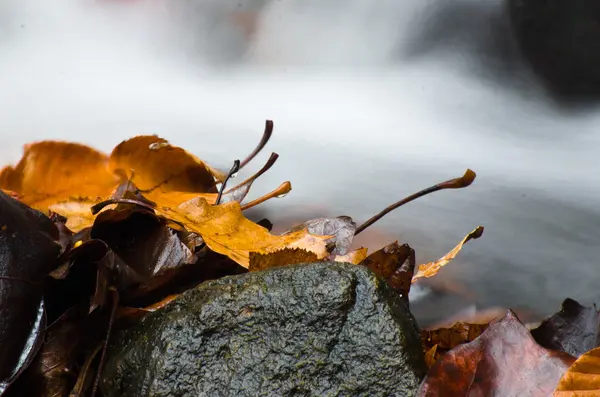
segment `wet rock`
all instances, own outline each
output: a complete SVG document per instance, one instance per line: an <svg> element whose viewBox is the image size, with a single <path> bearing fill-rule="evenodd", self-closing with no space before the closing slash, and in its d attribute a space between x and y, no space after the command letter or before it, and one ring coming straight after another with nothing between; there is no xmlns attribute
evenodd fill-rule
<svg viewBox="0 0 600 397"><path fill-rule="evenodd" d="M509 12L514 32L523 54L538 75L542 77L550 89L561 98L597 98L600 94L600 3L595 0L508 0Z"/></svg>
<svg viewBox="0 0 600 397"><path fill-rule="evenodd" d="M334 262L293 266L229 277L206 283L187 292L161 311L150 314L139 324L115 335L103 374L102 387L107 397L210 396L413 396L426 370L416 323L403 302L367 268Z"/></svg>

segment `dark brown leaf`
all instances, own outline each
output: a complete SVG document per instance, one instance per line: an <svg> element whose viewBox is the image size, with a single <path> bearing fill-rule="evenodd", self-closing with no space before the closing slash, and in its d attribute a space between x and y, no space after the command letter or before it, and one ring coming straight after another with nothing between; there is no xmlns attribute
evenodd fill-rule
<svg viewBox="0 0 600 397"><path fill-rule="evenodd" d="M35 342L30 350L25 348L29 339L36 342L43 334L38 327L46 327L41 322L44 316L39 312L42 304L43 282L44 278L55 266L61 247L57 242L58 231L50 219L0 191L0 353L2 358L0 362L0 394L20 373L40 347Z"/></svg>
<svg viewBox="0 0 600 397"><path fill-rule="evenodd" d="M524 326L510 310L503 319L493 324L478 338L471 343L460 345L444 355L431 367L418 392L418 396L486 396L490 395L505 396L535 396L546 397L552 394L562 375L576 359L562 352L555 352L544 349L536 343L525 326Z"/></svg>
<svg viewBox="0 0 600 397"><path fill-rule="evenodd" d="M578 357L590 350L600 346L599 339L600 312L595 307L585 307L581 305L576 301L572 299L567 299L562 303L561 310L552 316L544 320L539 327L531 331L532 337L542 346L547 348L565 352L575 357Z"/></svg>
<svg viewBox="0 0 600 397"><path fill-rule="evenodd" d="M407 304L413 275L415 267L415 251L407 244L400 245L397 241L371 254L359 264L367 267L384 280L401 295Z"/></svg>

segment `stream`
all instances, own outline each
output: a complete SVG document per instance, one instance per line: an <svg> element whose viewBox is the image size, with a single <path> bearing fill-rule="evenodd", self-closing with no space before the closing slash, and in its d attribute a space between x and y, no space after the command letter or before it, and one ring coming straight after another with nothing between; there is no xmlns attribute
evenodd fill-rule
<svg viewBox="0 0 600 397"><path fill-rule="evenodd" d="M433 184L462 175L468 167L479 174L471 188L433 194L392 212L356 240L374 250L397 239L414 247L420 263L438 259L478 225L486 226L483 237L470 243L436 278L458 284L472 294L468 304L522 308L540 316L553 313L567 296L589 305L600 298L600 208L600 176L597 171L597 157L600 152L600 110L591 107L565 108L554 103L532 75L514 47L501 1L444 0L329 0L234 1L184 0L64 0L52 3L33 0L4 0L0 5L0 153L3 164L19 161L24 143L44 139L74 140L108 152L123 139L142 134L157 134L190 151L217 168L230 169L233 160L245 157L259 141L266 118L275 121L273 140L244 173L259 169L272 150L281 156L275 166L254 185L250 198L258 197L289 179L294 189L288 196L263 204L260 211L276 225L275 232L315 217L349 215L360 223L402 197ZM432 306L438 316L461 309L464 301L446 310L439 301Z"/></svg>

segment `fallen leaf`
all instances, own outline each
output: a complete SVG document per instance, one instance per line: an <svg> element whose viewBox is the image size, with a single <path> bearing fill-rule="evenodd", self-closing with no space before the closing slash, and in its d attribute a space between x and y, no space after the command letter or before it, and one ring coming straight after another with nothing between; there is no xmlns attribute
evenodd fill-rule
<svg viewBox="0 0 600 397"><path fill-rule="evenodd" d="M185 264L193 263L195 259L192 252L181 240L176 233L167 227L162 220L148 210L133 207L125 210L110 210L99 213L90 232L90 238L101 240L132 269L143 278L147 279L169 268L176 268Z"/></svg>
<svg viewBox="0 0 600 397"><path fill-rule="evenodd" d="M564 374L560 380L553 395L555 397L591 397L600 395L600 348L595 348L590 351L580 356Z"/></svg>
<svg viewBox="0 0 600 397"><path fill-rule="evenodd" d="M108 157L104 154L86 146L74 143L54 141L44 141L25 145L23 157L15 167L5 167L0 173L0 188L18 192L19 200L40 211L47 212L48 206L73 197L95 199L99 197L107 197L118 182L118 177L114 175L107 169Z"/></svg>
<svg viewBox="0 0 600 397"><path fill-rule="evenodd" d="M211 250L227 256L242 266L248 268L250 252L266 254L286 248L299 248L315 253L318 260L327 257L330 253L327 249L327 244L333 236L312 235L306 228L279 236L271 234L268 230L244 217L239 203L234 201L218 205L211 206L202 196L184 203L175 209L162 209L163 214L169 219L173 220L185 226L187 230L199 234Z"/></svg>
<svg viewBox="0 0 600 397"><path fill-rule="evenodd" d="M408 306L408 296L409 294L415 266L415 251L407 244L400 245L397 241L371 254L359 264L362 266L366 266L381 278L389 283L388 284L402 296Z"/></svg>
<svg viewBox="0 0 600 397"><path fill-rule="evenodd" d="M481 336L469 343L460 345L440 357L430 369L418 391L418 396L485 396L489 395L508 396L549 396L554 390L563 373L571 366L575 359L565 353L550 351L540 346L534 341L529 332L510 310L503 319L490 325Z"/></svg>
<svg viewBox="0 0 600 397"><path fill-rule="evenodd" d="M221 181L224 177L222 173L215 171L195 156L181 148L169 144L167 140L154 136L138 136L122 142L114 148L110 156L109 165L109 170L113 172L117 171L125 173L141 191L154 191L159 192L174 191L200 193L217 193L216 180Z"/></svg>
<svg viewBox="0 0 600 397"><path fill-rule="evenodd" d="M421 330L421 338L424 351L426 355L431 354L430 360L436 361L443 354L459 345L471 342L481 335L488 327L488 324L471 324L462 322L458 322L447 328L434 328Z"/></svg>
<svg viewBox="0 0 600 397"><path fill-rule="evenodd" d="M530 332L535 339L541 346L551 349L563 351L575 357L578 357L600 345L599 339L600 312L595 307L585 307L581 305L576 301L572 299L566 299L562 304L560 311L542 322L540 326Z"/></svg>
<svg viewBox="0 0 600 397"><path fill-rule="evenodd" d="M367 248L362 247L358 249L350 252L344 255L336 255L333 261L340 262L350 263L358 265L367 258L368 250Z"/></svg>
<svg viewBox="0 0 600 397"><path fill-rule="evenodd" d="M488 324L471 324L460 322L449 328L443 328L427 330L421 330L421 338L428 348L436 344L439 348L449 350L459 345L470 342L478 337L488 328Z"/></svg>
<svg viewBox="0 0 600 397"><path fill-rule="evenodd" d="M482 226L479 226L465 237L460 243L447 254L443 257L434 262L430 262L425 264L419 265L417 272L413 277L412 282L416 282L418 279L432 277L437 274L440 269L454 259L460 251L465 243L472 239L476 239L482 236L484 229Z"/></svg>
<svg viewBox="0 0 600 397"><path fill-rule="evenodd" d="M296 264L306 263L310 263L318 261L318 258L316 254L299 248L284 248L284 249L264 254L254 252L250 252L248 270L252 272L265 270L273 268Z"/></svg>
<svg viewBox="0 0 600 397"><path fill-rule="evenodd" d="M22 371L29 363L37 351L45 326L45 319L42 296L45 276L56 266L61 249L58 230L51 220L39 212L30 208L0 191L0 351L2 355L0 362L0 396L4 390ZM32 347L27 347L29 337L34 341Z"/></svg>

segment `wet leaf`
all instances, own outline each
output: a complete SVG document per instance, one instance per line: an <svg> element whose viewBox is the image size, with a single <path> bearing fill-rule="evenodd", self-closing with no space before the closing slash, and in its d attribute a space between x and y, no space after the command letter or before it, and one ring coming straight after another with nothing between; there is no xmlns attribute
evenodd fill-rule
<svg viewBox="0 0 600 397"><path fill-rule="evenodd" d="M586 352L600 346L599 339L600 313L595 307L585 307L581 305L576 301L572 299L566 299L562 304L560 311L552 316L544 320L539 327L531 331L532 336L540 345L550 349L563 351L575 357L579 357Z"/></svg>
<svg viewBox="0 0 600 397"><path fill-rule="evenodd" d="M460 345L445 354L431 367L418 392L418 396L458 396L475 395L484 396L488 395L511 396L546 396L551 395L564 371L575 361L573 357L561 352L550 351L540 346L534 341L526 327L525 327L510 310L503 319L490 325L481 336L469 343Z"/></svg>
<svg viewBox="0 0 600 397"><path fill-rule="evenodd" d="M579 357L573 364L564 374L560 380L553 395L556 397L590 397L600 395L600 348L595 348Z"/></svg>
<svg viewBox="0 0 600 397"><path fill-rule="evenodd" d="M164 221L145 209L135 208L131 208L124 210L108 210L99 214L90 232L91 238L101 240L124 262L139 275L145 279L157 274L168 268L176 268L185 264L193 263L195 259L192 252L181 240L176 233L167 227Z"/></svg>
<svg viewBox="0 0 600 397"><path fill-rule="evenodd" d="M318 261L318 258L316 254L299 248L284 248L284 249L265 254L251 252L249 258L249 271L260 271L289 265L305 263L310 263Z"/></svg>
<svg viewBox="0 0 600 397"><path fill-rule="evenodd" d="M408 297L415 266L415 251L407 244L400 245L397 241L371 254L359 264L367 267L384 280L401 295L408 305Z"/></svg>
<svg viewBox="0 0 600 397"><path fill-rule="evenodd" d="M40 322L45 318L40 311L43 289L43 279L55 266L62 247L57 241L59 237L58 229L49 218L0 191L0 351L2 355L0 362L0 396L5 386L16 378L37 351L39 338L44 334L40 330L46 326ZM32 343L28 349L28 341ZM25 360L20 359L22 355Z"/></svg>
<svg viewBox="0 0 600 397"><path fill-rule="evenodd" d="M418 266L418 271L414 276L412 280L413 283L417 281L418 279L423 278L433 277L442 267L446 265L455 258L462 248L465 243L472 239L476 239L482 236L484 229L482 226L479 226L465 237L460 243L447 254L441 258L434 262L431 262L424 264Z"/></svg>

